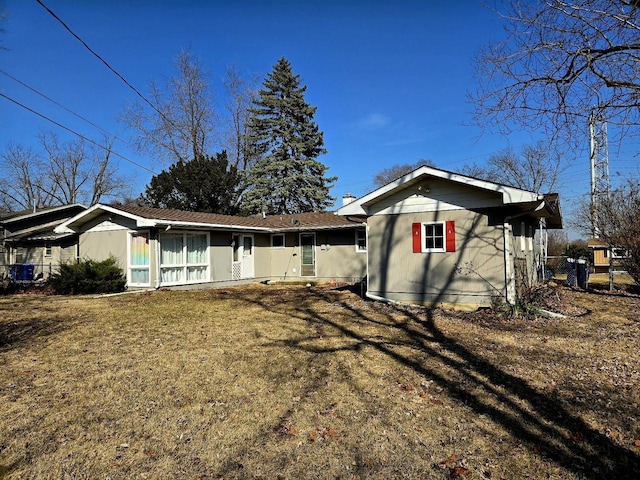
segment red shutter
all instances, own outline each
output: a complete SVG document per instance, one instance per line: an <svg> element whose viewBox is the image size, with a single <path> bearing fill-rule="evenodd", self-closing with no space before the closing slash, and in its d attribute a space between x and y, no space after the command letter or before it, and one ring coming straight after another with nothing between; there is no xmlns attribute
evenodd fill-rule
<svg viewBox="0 0 640 480"><path fill-rule="evenodd" d="M446 252L456 252L455 225L455 221L446 221L445 230L446 228Z"/></svg>
<svg viewBox="0 0 640 480"><path fill-rule="evenodd" d="M422 223L413 223L412 226L413 250L414 253L422 253Z"/></svg>

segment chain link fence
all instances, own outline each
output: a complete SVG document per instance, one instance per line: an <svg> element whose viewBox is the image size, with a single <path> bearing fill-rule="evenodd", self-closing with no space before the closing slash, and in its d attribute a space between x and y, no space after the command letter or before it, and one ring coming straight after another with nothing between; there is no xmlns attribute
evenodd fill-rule
<svg viewBox="0 0 640 480"><path fill-rule="evenodd" d="M8 264L0 264L0 280L10 280L20 282L45 281L54 273L58 272L60 267L59 263L48 262L44 263L30 263Z"/></svg>
<svg viewBox="0 0 640 480"><path fill-rule="evenodd" d="M590 286L610 288L614 286L621 288L628 288L635 285L634 281L627 273L621 264L614 264L611 276L608 271L597 274L592 265L585 259L575 259L565 256L549 256L545 265L545 280L552 280L574 286L585 288Z"/></svg>

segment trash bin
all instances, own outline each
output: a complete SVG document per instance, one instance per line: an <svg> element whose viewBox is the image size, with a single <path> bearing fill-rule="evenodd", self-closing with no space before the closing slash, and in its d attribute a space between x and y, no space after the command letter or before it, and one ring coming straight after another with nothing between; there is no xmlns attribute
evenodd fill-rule
<svg viewBox="0 0 640 480"><path fill-rule="evenodd" d="M577 259L567 258L568 263L567 280L568 285L572 286L576 286L583 289L587 288L589 277L589 268L586 260L582 259Z"/></svg>
<svg viewBox="0 0 640 480"><path fill-rule="evenodd" d="M32 264L24 264L23 267L23 280L26 281L33 281L34 279L34 274L35 266Z"/></svg>
<svg viewBox="0 0 640 480"><path fill-rule="evenodd" d="M576 267L576 260L572 258L567 258L567 284L570 286L576 286L577 284Z"/></svg>
<svg viewBox="0 0 640 480"><path fill-rule="evenodd" d="M576 272L577 286L583 289L587 289L588 282L589 278L589 270L588 266L587 261L583 259L579 259L576 265Z"/></svg>
<svg viewBox="0 0 640 480"><path fill-rule="evenodd" d="M9 277L15 281L33 281L34 279L35 265L31 264L14 264L10 266Z"/></svg>

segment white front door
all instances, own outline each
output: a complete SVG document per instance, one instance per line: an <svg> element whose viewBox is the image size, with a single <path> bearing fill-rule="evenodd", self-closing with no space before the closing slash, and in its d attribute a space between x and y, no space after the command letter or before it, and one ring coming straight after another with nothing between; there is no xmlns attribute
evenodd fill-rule
<svg viewBox="0 0 640 480"><path fill-rule="evenodd" d="M250 278L254 278L254 248L253 235L238 234L233 236L233 250L232 273L232 279L235 280Z"/></svg>

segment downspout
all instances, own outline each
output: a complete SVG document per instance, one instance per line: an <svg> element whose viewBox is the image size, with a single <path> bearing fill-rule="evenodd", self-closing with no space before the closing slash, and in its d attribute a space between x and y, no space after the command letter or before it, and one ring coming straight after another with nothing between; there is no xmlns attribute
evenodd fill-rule
<svg viewBox="0 0 640 480"><path fill-rule="evenodd" d="M159 244L159 232L156 232L154 243L155 270L154 275L155 275L154 286L156 290L160 288L160 271L159 267L160 261L160 254L158 246Z"/></svg>
<svg viewBox="0 0 640 480"><path fill-rule="evenodd" d="M361 282L361 288L365 288L364 294L360 297L368 296L369 268L369 238L368 233L369 235L369 230L367 222L363 222L365 229L365 236L367 248L366 255L366 266L365 273L366 277L366 282L364 287Z"/></svg>
<svg viewBox="0 0 640 480"><path fill-rule="evenodd" d="M547 248L548 242L548 232L546 228L546 222L543 222L540 218L539 225L539 251L541 268L542 278L543 283L546 279L546 267L548 258L548 252Z"/></svg>
<svg viewBox="0 0 640 480"><path fill-rule="evenodd" d="M516 295L515 280L514 265L512 261L511 243L512 235L512 226L510 222L514 219L531 214L541 209L545 206L545 202L544 200L534 209L517 214L505 217L503 224L504 246L505 274L505 299L508 305L513 306L516 304Z"/></svg>
<svg viewBox="0 0 640 480"><path fill-rule="evenodd" d="M504 219L503 227L504 247L505 275L505 299L508 305L513 306L516 302L515 282L513 265L511 257L512 255L510 247L511 245L512 231L512 227L510 223L513 217L509 216Z"/></svg>

